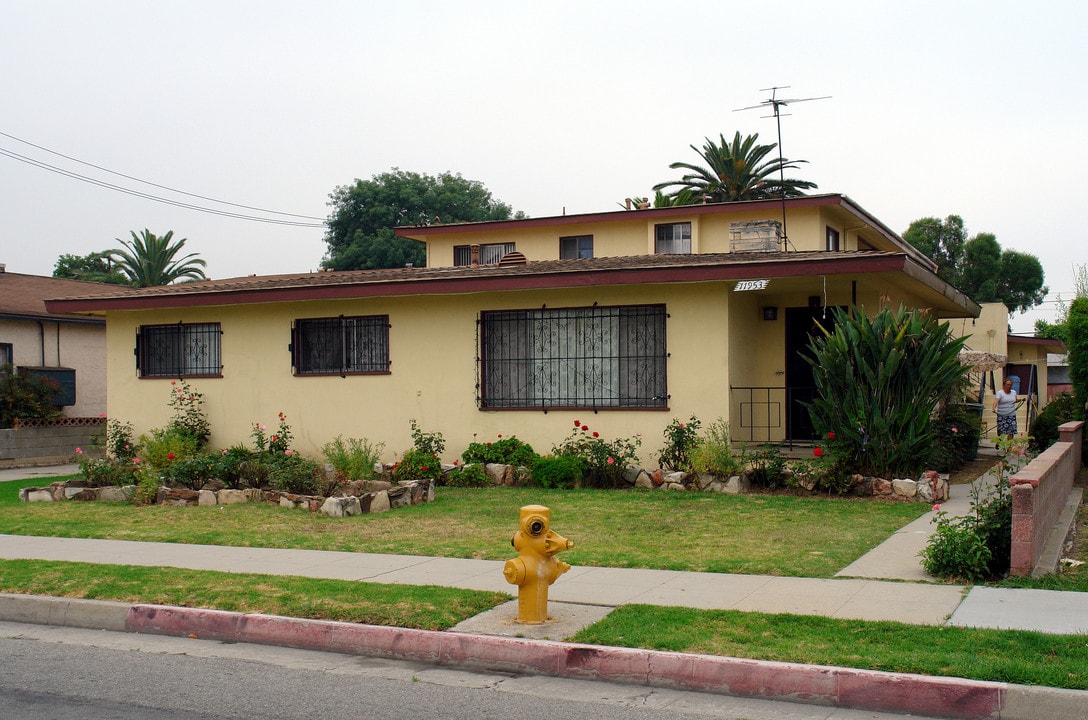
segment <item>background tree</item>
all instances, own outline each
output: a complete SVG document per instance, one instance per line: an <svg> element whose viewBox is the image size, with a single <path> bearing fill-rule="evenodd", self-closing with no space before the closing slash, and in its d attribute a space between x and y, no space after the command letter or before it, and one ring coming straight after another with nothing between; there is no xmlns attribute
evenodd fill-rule
<svg viewBox="0 0 1088 720"><path fill-rule="evenodd" d="M333 209L327 220L328 229L324 238L328 248L322 266L337 270L403 267L408 263L425 266L425 249L421 242L395 236L394 228L401 226L512 219L511 206L494 199L483 183L463 178L460 174L444 173L437 177L394 169L367 180L356 180L354 184L337 187L330 195L330 205ZM526 217L519 211L514 218Z"/></svg>
<svg viewBox="0 0 1088 720"><path fill-rule="evenodd" d="M188 239L183 238L173 242L173 230L159 237L145 228L139 235L134 231L130 231L132 239L128 241L117 239L125 249L109 251L109 255L118 270L125 275L129 284L138 287L161 286L184 280L204 280L205 261L192 253L176 258Z"/></svg>
<svg viewBox="0 0 1088 720"><path fill-rule="evenodd" d="M113 266L109 251L99 251L83 256L68 254L61 255L56 262L52 276L56 278L63 278L115 284L128 284L128 278Z"/></svg>
<svg viewBox="0 0 1088 720"><path fill-rule="evenodd" d="M722 133L719 144L707 137L702 149L690 145L704 162L705 166L682 162L671 163L669 168L688 170L680 179L654 185L655 193L670 188L677 188L672 194L677 201L684 190L689 191L690 202L681 204L779 198L784 194L788 197L804 195L804 191L817 187L813 182L780 177L786 170L796 170L802 161L781 160L774 154L777 144L758 145L758 133L742 138L738 131L730 144Z"/></svg>
<svg viewBox="0 0 1088 720"><path fill-rule="evenodd" d="M1088 297L1078 297L1070 303L1065 332L1071 382L1078 415L1076 419L1085 419L1088 405Z"/></svg>
<svg viewBox="0 0 1088 720"><path fill-rule="evenodd" d="M938 276L961 290L977 302L1002 302L1012 311L1024 312L1041 303L1048 290L1044 284L1044 271L1036 256L1012 250L1003 250L992 233L979 233L968 240L962 218L952 214L943 221L933 217L915 220L903 234L904 239L938 264Z"/></svg>
<svg viewBox="0 0 1088 720"><path fill-rule="evenodd" d="M1066 343L1066 324L1068 316L1069 307L1059 295L1057 302L1057 310L1055 322L1051 323L1041 319L1035 321L1035 333L1037 337L1060 340ZM1073 265L1074 297L1088 297L1088 265Z"/></svg>

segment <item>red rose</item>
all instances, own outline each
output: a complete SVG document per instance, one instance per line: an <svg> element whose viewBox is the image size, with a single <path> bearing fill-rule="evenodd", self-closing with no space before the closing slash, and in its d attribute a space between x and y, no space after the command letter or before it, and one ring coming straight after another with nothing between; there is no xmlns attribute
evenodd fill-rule
<svg viewBox="0 0 1088 720"><path fill-rule="evenodd" d="M574 423L575 427L579 427L581 424L579 420L574 420Z"/></svg>
<svg viewBox="0 0 1088 720"><path fill-rule="evenodd" d="M591 434L594 438L598 438L599 437L599 433L595 431Z"/></svg>
<svg viewBox="0 0 1088 720"><path fill-rule="evenodd" d="M829 440L833 440L836 438L836 434L832 431L827 432L827 439Z"/></svg>
<svg viewBox="0 0 1088 720"><path fill-rule="evenodd" d="M167 458L169 460L174 460L175 458L175 454L171 452L172 453L168 453Z"/></svg>
<svg viewBox="0 0 1088 720"><path fill-rule="evenodd" d="M588 426L584 425L582 425L580 429L583 431L587 431L589 430Z"/></svg>
<svg viewBox="0 0 1088 720"><path fill-rule="evenodd" d="M818 446L813 449L813 453L815 457L819 458L822 457L823 453L823 449Z"/></svg>

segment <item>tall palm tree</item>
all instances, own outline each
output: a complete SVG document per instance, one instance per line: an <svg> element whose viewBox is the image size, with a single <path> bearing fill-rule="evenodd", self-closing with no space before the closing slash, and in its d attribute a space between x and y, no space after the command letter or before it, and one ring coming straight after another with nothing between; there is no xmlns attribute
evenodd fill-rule
<svg viewBox="0 0 1088 720"><path fill-rule="evenodd" d="M805 195L804 190L815 188L816 183L797 179L783 178L782 173L787 170L793 170L806 161L793 161L771 155L777 146L773 143L766 145L757 144L758 133L744 137L737 131L731 144L726 141L724 134L720 135L720 144L707 137L702 149L691 146L705 162L706 166L680 162L672 163L669 168L688 170L681 178L654 186L655 192L674 187L678 188L671 195L677 202L686 191L690 200L687 204L790 197Z"/></svg>
<svg viewBox="0 0 1088 720"><path fill-rule="evenodd" d="M130 284L136 287L147 287L171 284L177 281L192 281L206 279L203 269L207 263L192 253L175 260L186 241L185 237L173 243L173 230L159 237L145 228L139 235L134 231L130 231L132 237L130 241L117 239L125 249L110 251L110 256L115 262L115 268L126 276Z"/></svg>

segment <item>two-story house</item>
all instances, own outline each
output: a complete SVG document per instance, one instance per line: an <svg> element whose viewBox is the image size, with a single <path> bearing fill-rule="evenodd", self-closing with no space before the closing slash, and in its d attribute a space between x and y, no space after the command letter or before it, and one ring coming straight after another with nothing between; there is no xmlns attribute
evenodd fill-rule
<svg viewBox="0 0 1088 720"><path fill-rule="evenodd" d="M943 318L977 317L979 306L936 276L934 264L846 196L833 194L789 199L647 209L505 221L398 228L397 235L426 243L427 268L326 272L209 281L120 292L112 297L72 297L50 301L50 310L104 316L108 327L110 412L144 430L166 423L169 381L184 378L203 393L217 446L247 441L253 422L272 423L280 410L287 413L299 450L316 455L323 444L339 434L385 443L390 456L410 446L409 419L445 436L451 460L471 441L513 434L545 453L578 419L606 437L643 435L645 458L655 456L664 426L673 418L727 419L737 440L810 440L811 428L801 402L812 396L812 372L802 356L815 323L827 321L832 306L921 307Z"/></svg>

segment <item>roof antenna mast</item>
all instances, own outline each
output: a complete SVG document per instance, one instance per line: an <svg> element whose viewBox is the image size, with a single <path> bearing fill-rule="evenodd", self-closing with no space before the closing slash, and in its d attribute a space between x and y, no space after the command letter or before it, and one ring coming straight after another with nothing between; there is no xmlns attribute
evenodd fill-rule
<svg viewBox="0 0 1088 720"><path fill-rule="evenodd" d="M780 178L780 193L782 208L782 233L783 251L787 250L789 242L786 225L786 188L784 182L784 176L781 125L782 108L791 104L817 100L828 99L832 96L826 96L803 98L792 98L782 99L777 97L777 89L787 89L791 86L775 86L769 88L761 89L760 92L772 92L771 97L756 105L735 109L734 112L768 107L772 108L772 115L762 117L768 118L773 117L776 121Z"/></svg>

